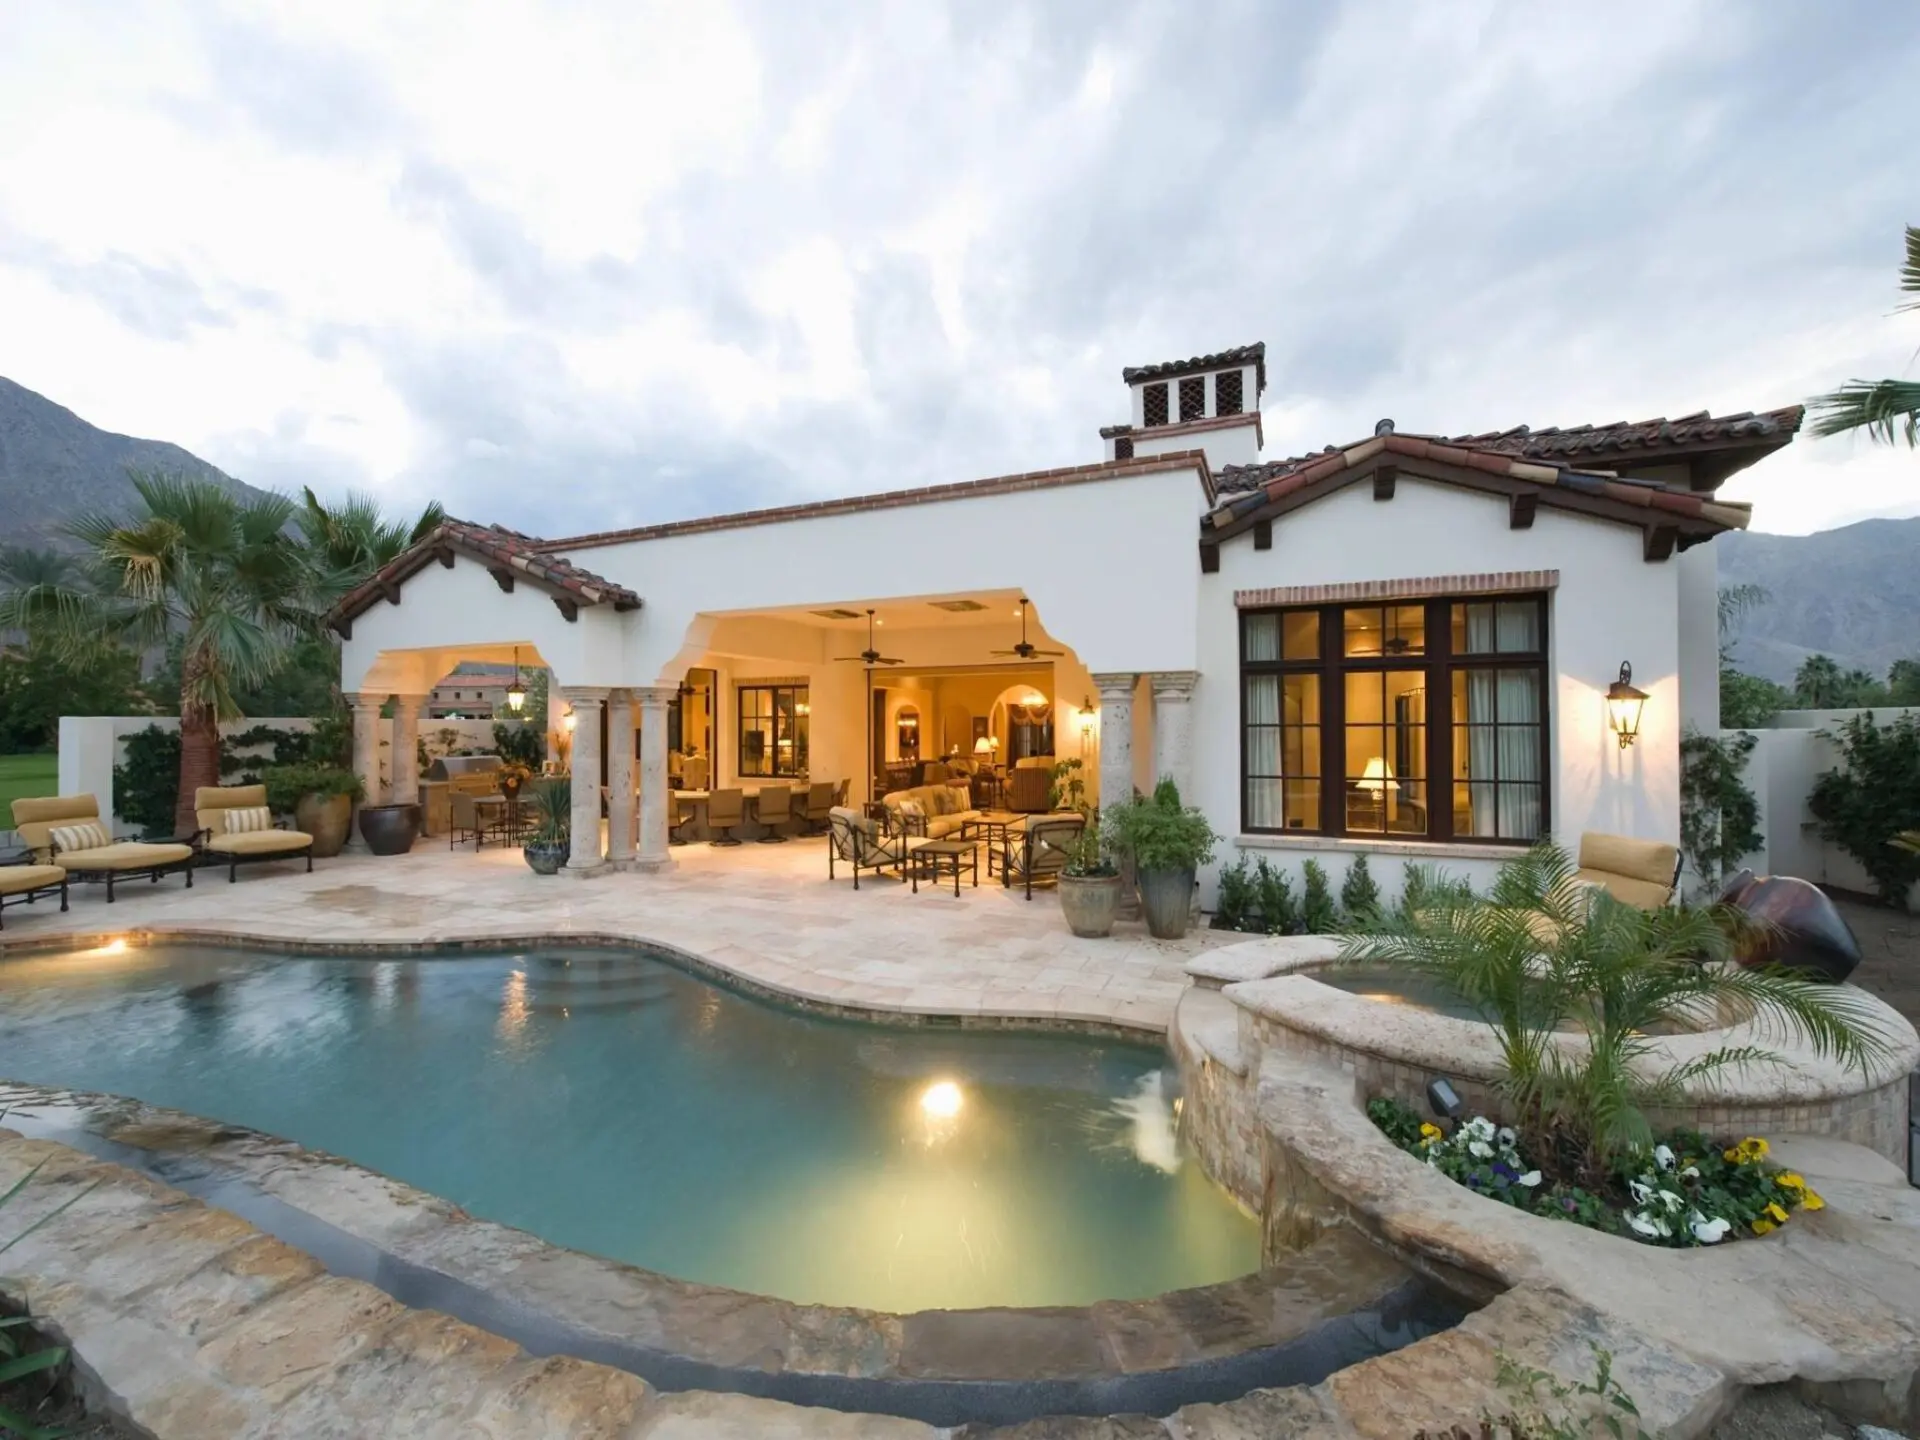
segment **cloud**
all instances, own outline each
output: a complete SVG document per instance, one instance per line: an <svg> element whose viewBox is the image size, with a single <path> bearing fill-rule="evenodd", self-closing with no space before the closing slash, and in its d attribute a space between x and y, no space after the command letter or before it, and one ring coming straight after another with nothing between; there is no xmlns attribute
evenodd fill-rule
<svg viewBox="0 0 1920 1440"><path fill-rule="evenodd" d="M206 3L106 26L83 5L28 8L0 47L0 316L0 370L111 428L172 438L242 477L280 485L375 485L406 507L437 496L456 514L557 533L1069 463L1096 455L1095 428L1122 415L1119 367L1260 339L1269 342L1268 443L1276 455L1348 440L1390 415L1403 430L1458 431L1778 406L1857 375L1903 374L1920 340L1916 318L1889 319L1907 190L1895 137L1920 123L1920 17L1868 6L1805 17L1718 0L1645 0L1596 12L1494 0L1453 4L1139 0L1040 7L849 0L498 6L481 26L461 6L388 7L365 2L271 16ZM1805 440L1734 483L1766 528L1802 530L1914 504L1911 457Z"/></svg>

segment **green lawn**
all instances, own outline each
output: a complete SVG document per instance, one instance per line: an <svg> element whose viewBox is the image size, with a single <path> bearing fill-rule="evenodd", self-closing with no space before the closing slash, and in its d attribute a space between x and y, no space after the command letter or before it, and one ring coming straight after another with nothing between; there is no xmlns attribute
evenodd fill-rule
<svg viewBox="0 0 1920 1440"><path fill-rule="evenodd" d="M25 796L50 796L57 793L57 755L50 753L38 754L0 755L0 830L11 830L10 806L13 799Z"/></svg>

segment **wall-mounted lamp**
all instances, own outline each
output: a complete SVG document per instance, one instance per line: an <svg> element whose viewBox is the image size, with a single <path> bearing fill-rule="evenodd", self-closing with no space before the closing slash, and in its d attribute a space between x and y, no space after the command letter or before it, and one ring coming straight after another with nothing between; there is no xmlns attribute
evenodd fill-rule
<svg viewBox="0 0 1920 1440"><path fill-rule="evenodd" d="M562 724L565 730L569 732L574 731L576 724L576 714L570 708L563 717Z"/></svg>
<svg viewBox="0 0 1920 1440"><path fill-rule="evenodd" d="M1079 726L1082 755L1090 751L1092 744L1096 713L1091 697L1083 695Z"/></svg>
<svg viewBox="0 0 1920 1440"><path fill-rule="evenodd" d="M1617 680L1609 688L1606 699L1609 726L1618 738L1618 745L1623 749L1635 743L1640 725L1642 710L1649 695L1631 684L1632 673L1630 663L1622 662Z"/></svg>
<svg viewBox="0 0 1920 1440"><path fill-rule="evenodd" d="M514 649L514 672L512 681L505 694L505 700L509 710L517 714L523 710L527 697L527 692L521 680L518 658L518 650L517 645Z"/></svg>

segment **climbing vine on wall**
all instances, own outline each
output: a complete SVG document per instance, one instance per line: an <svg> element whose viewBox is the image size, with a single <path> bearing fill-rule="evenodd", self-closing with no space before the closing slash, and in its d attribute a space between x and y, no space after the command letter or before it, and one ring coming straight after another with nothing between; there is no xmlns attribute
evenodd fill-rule
<svg viewBox="0 0 1920 1440"><path fill-rule="evenodd" d="M1712 737L1689 727L1681 741L1681 847L1692 870L1705 885L1717 884L1742 857L1759 849L1764 842L1759 826L1759 803L1743 779L1748 759L1757 743L1756 736L1738 731Z"/></svg>

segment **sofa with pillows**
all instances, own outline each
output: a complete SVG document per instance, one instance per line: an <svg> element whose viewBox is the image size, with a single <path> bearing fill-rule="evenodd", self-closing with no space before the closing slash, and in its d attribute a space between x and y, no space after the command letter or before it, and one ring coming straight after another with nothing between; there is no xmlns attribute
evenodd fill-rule
<svg viewBox="0 0 1920 1440"><path fill-rule="evenodd" d="M979 818L982 812L974 808L969 785L962 783L925 785L886 793L882 800L894 822L897 831L930 839L941 839L958 836L965 822Z"/></svg>

